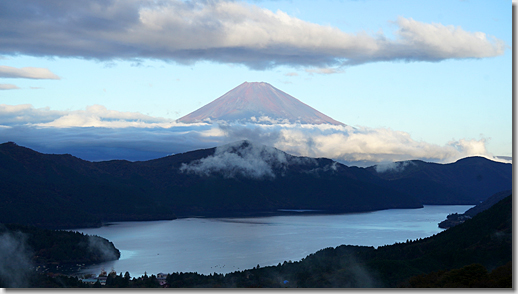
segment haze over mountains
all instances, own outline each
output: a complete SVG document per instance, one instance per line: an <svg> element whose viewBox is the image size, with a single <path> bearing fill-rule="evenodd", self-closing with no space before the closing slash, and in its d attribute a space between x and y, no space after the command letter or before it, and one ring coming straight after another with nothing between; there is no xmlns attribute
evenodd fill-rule
<svg viewBox="0 0 518 294"><path fill-rule="evenodd" d="M230 122L271 124L282 123L321 124L344 125L343 123L339 122L305 104L297 99L278 89L267 83L261 82L245 82L210 103L187 115L177 120L186 123L202 122L225 121Z"/></svg>

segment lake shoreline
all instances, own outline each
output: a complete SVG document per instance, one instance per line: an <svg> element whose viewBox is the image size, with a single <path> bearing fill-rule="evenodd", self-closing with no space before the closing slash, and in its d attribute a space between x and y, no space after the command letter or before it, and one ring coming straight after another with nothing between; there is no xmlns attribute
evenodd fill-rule
<svg viewBox="0 0 518 294"><path fill-rule="evenodd" d="M73 229L79 229L98 228L112 225L113 223L120 222L133 222L137 221L141 222L164 221L193 218L208 219L237 218L252 218L263 217L286 216L320 215L330 215L353 214L373 212L394 209L420 209L424 207L424 205L419 206L386 208L370 210L334 210L312 209L285 209L253 211L235 211L217 212L189 213L179 214L172 218L151 218L144 220L116 220L103 222L101 226L79 227Z"/></svg>
<svg viewBox="0 0 518 294"><path fill-rule="evenodd" d="M334 247L341 245L372 246L376 247L419 238L425 238L443 231L436 224L450 213L463 212L471 207L454 205L427 205L421 209L391 209L378 211L354 213L330 214L313 211L279 211L283 215L262 214L258 217L229 217L213 218L207 217L179 218L174 221L136 222L109 222L103 228L83 229L76 229L86 234L98 235L112 241L121 252L122 259L83 269L81 273L98 273L103 266L106 270L114 267L117 272L129 271L132 276L148 273L171 272L225 273L257 266L275 265L290 260L299 260L323 248Z"/></svg>

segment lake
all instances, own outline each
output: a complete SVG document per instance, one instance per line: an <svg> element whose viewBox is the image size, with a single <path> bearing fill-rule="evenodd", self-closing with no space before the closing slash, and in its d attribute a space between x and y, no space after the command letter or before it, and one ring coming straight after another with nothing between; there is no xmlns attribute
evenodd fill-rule
<svg viewBox="0 0 518 294"><path fill-rule="evenodd" d="M118 222L99 228L78 229L74 230L87 234L100 236L112 241L121 252L120 260L100 264L82 269L81 274L89 273L98 274L102 268L109 272L112 268L118 273L128 271L132 277L149 274L180 272L197 272L201 274L226 273L261 266L276 265L285 261L297 261L323 248L334 247L344 244L351 245L379 246L423 238L431 236L442 231L437 225L451 213L462 213L473 206L467 205L428 205L419 209L394 209L371 212L330 215L299 215L241 218L188 218L168 221L130 222Z"/></svg>

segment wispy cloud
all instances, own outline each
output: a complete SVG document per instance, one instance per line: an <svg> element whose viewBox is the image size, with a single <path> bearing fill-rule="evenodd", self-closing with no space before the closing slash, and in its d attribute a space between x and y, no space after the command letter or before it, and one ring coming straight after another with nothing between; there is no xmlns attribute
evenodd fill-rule
<svg viewBox="0 0 518 294"><path fill-rule="evenodd" d="M20 89L19 87L13 84L0 84L0 90L9 90Z"/></svg>
<svg viewBox="0 0 518 294"><path fill-rule="evenodd" d="M188 164L182 164L180 170L181 172L197 174L203 176L208 176L212 174L221 174L227 178L233 178L237 176L241 176L258 179L265 178L275 178L275 174L272 168L275 165L283 165L287 164L287 160L285 154L265 145L260 145L250 144L246 146L241 146L241 141L236 143L220 146L216 149L215 154ZM231 152L237 148L240 152Z"/></svg>
<svg viewBox="0 0 518 294"><path fill-rule="evenodd" d="M340 73L344 72L344 70L339 68L311 68L309 69L305 69L305 72L312 74L316 73L317 74L331 74Z"/></svg>
<svg viewBox="0 0 518 294"><path fill-rule="evenodd" d="M19 288L29 287L30 285L29 281L33 273L31 269L33 266L31 259L32 253L30 249L27 245L27 236L20 232L12 233L8 231L0 234L0 279L6 287Z"/></svg>
<svg viewBox="0 0 518 294"><path fill-rule="evenodd" d="M232 1L191 1L169 0L159 1L143 0L83 1L79 2L59 1L18 0L0 2L0 21L10 25L0 26L0 54L8 55L17 54L88 58L103 60L125 59L129 60L158 59L188 64L203 60L221 63L242 64L254 69L265 69L281 65L314 68L325 68L381 61L439 61L447 59L480 58L502 55L507 47L503 41L479 32L469 32L459 27L437 23L425 23L409 18L400 17L393 22L397 27L394 40L381 33L370 35L363 31L352 34L344 32L335 27L319 25L299 19L280 10L275 12L242 2Z"/></svg>
<svg viewBox="0 0 518 294"><path fill-rule="evenodd" d="M68 128L79 127L127 128L125 127L148 128L153 128L158 127L165 128L185 125L169 119L149 116L136 112L123 112L112 110L108 110L105 106L99 105L88 106L85 110L65 111L57 111L46 108L34 108L31 104L15 105L10 105L0 104L0 125L8 126L19 125L32 125L40 127Z"/></svg>
<svg viewBox="0 0 518 294"><path fill-rule="evenodd" d="M28 67L18 68L7 66L0 66L0 78L17 78L40 79L60 79L60 77L56 75L49 70L45 68Z"/></svg>

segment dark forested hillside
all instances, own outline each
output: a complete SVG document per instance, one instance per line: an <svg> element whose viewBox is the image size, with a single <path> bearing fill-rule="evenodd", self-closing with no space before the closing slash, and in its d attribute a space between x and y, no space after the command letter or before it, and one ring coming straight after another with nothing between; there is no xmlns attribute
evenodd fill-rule
<svg viewBox="0 0 518 294"><path fill-rule="evenodd" d="M215 154L216 148L194 151L144 162L132 162L119 160L100 162L88 162L69 155L45 155L12 143L0 144L0 222L30 224L43 227L66 228L97 226L106 221L172 219L178 216L215 216L248 215L262 213L276 213L278 209L312 209L333 212L367 211L391 208L414 208L423 206L413 197L373 183L377 179L363 169L345 167L327 159L315 159L295 157L273 148L258 147L247 142L228 147L235 149ZM203 164L213 164L219 160L220 170L205 168ZM258 163L259 168L246 165ZM259 157L254 157L257 150ZM366 179L374 180L367 183Z"/></svg>
<svg viewBox="0 0 518 294"><path fill-rule="evenodd" d="M8 143L0 145L0 223L19 223L51 228L68 228L94 226L100 226L102 221L123 220L170 219L175 218L170 208L165 207L144 192L147 186L138 179L115 176L97 167L96 163L85 161L69 155L52 155L39 153L12 143Z"/></svg>
<svg viewBox="0 0 518 294"><path fill-rule="evenodd" d="M11 142L0 144L0 223L19 223L51 228L68 228L97 226L109 221L172 219L176 217L195 216L230 216L269 215L279 213L279 209L309 209L324 213L356 212L395 208L418 208L425 204L475 204L484 198L480 193L487 191L511 189L511 166L479 158L468 158L453 164L443 165L418 162L406 166L404 170L377 172L372 168L349 167L325 158L312 158L292 156L274 148L242 141L215 148L193 151L148 161L136 162L117 160L98 162L85 161L70 155L42 154Z"/></svg>
<svg viewBox="0 0 518 294"><path fill-rule="evenodd" d="M491 195L512 188L512 165L492 161L482 157L471 157L462 159L454 163L446 164L429 163L417 160L408 161L396 163L400 168L393 169L378 173L377 166L366 168L372 173L385 180L385 185L403 193L407 193L416 197L424 204L476 204L487 199Z"/></svg>
<svg viewBox="0 0 518 294"><path fill-rule="evenodd" d="M13 224L0 224L0 287L27 287L31 285L33 279L37 277L37 273L63 272L72 267L77 270L77 266L83 266L106 261L119 259L120 251L109 241L101 237L86 235L77 232L57 231Z"/></svg>

